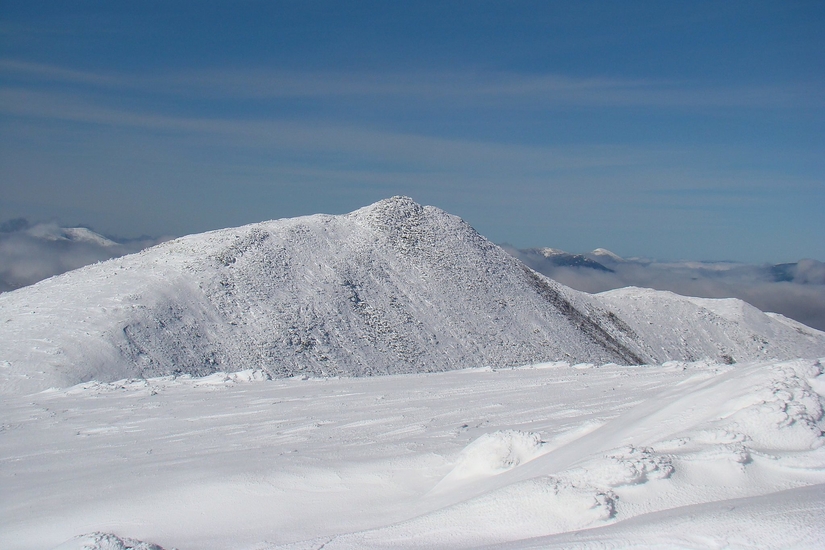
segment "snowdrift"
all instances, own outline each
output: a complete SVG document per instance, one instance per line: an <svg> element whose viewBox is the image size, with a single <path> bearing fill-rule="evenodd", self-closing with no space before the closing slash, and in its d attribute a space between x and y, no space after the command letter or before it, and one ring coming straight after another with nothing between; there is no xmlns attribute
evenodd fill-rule
<svg viewBox="0 0 825 550"><path fill-rule="evenodd" d="M0 495L0 547L16 550L52 548L79 550L256 548L261 549L515 548L825 548L825 439L823 359L729 365L700 362L637 367L548 364L512 369L484 369L374 377L265 380L260 371L87 384L0 400Z"/></svg>
<svg viewBox="0 0 825 550"><path fill-rule="evenodd" d="M91 380L107 381L177 374L207 375L214 372L260 368L272 377L309 376L351 376L438 371L480 366L510 366L557 360L572 362L634 364L707 358L736 361L825 355L825 333L769 317L743 303L722 308L672 295L638 290L593 296L570 289L534 272L477 233L459 218L404 197L395 197L342 216L318 215L263 223L180 238L138 253L76 270L0 296L0 392L36 391Z"/></svg>

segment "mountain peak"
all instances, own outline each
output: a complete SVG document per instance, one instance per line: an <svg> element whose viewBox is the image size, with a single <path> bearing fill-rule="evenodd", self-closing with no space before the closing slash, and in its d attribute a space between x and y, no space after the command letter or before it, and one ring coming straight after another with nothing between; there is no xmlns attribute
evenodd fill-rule
<svg viewBox="0 0 825 550"><path fill-rule="evenodd" d="M364 218L372 225L384 228L397 228L419 223L424 216L425 207L419 204L409 197L405 196L392 196L350 213L357 218Z"/></svg>
<svg viewBox="0 0 825 550"><path fill-rule="evenodd" d="M616 254L611 251L604 248L595 248L591 253L592 255L602 257L607 257L617 262L625 262L624 258Z"/></svg>
<svg viewBox="0 0 825 550"><path fill-rule="evenodd" d="M102 381L173 374L205 375L214 372L258 368L272 376L346 376L439 371L485 365L510 366L549 361L636 364L644 362L732 355L738 360L765 356L759 345L770 345L770 353L786 356L822 356L825 336L807 335L766 318L727 321L709 317L708 309L685 303L678 319L692 320L679 335L694 335L698 344L686 351L679 340L660 343L655 334L672 322L667 313L674 297L652 300L645 316L632 308L639 296L601 298L576 292L534 272L483 237L461 219L431 206L421 206L408 197L392 197L346 215L286 219L185 237L119 259L92 265L0 296L0 392L37 391L93 379ZM726 335L741 325L735 339Z"/></svg>
<svg viewBox="0 0 825 550"><path fill-rule="evenodd" d="M482 249L492 245L476 233L474 229L459 218L432 206L423 206L406 196L395 196L380 201L344 216L370 228L380 235L380 239L402 254L430 255L447 240L454 240L474 243Z"/></svg>
<svg viewBox="0 0 825 550"><path fill-rule="evenodd" d="M71 241L92 243L100 246L109 248L118 246L118 243L99 234L85 227L74 227L70 228L63 228L62 231L64 238Z"/></svg>
<svg viewBox="0 0 825 550"><path fill-rule="evenodd" d="M366 207L366 209L377 209L392 210L402 212L410 212L419 211L424 207L408 196L401 195L397 195L384 199L380 200Z"/></svg>
<svg viewBox="0 0 825 550"><path fill-rule="evenodd" d="M567 252L563 250L547 247L543 247L535 250L546 258L550 258L555 256L566 255L572 255Z"/></svg>

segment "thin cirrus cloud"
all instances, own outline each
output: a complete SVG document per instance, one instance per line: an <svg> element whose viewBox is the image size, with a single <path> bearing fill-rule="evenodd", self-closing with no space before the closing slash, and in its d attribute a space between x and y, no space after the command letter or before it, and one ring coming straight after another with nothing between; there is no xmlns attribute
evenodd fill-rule
<svg viewBox="0 0 825 550"><path fill-rule="evenodd" d="M485 142L366 128L323 121L311 122L270 119L247 120L228 118L186 117L123 109L96 104L79 95L6 87L0 89L0 113L21 117L143 129L149 131L165 131L183 134L209 135L216 139L227 139L235 147L242 145L257 148L278 148L357 153L367 152L386 158L405 159L409 161L426 161L431 164L459 164L463 161L472 160L495 167L504 162L532 166L538 171L628 165L640 162L646 156L630 147L616 146L535 146Z"/></svg>
<svg viewBox="0 0 825 550"><path fill-rule="evenodd" d="M341 99L376 98L440 102L451 101L471 102L468 106L501 105L502 101L529 101L531 105L548 108L573 106L674 108L753 107L798 107L802 105L823 106L822 98L815 87L800 84L791 86L709 87L671 80L594 77L575 77L557 74L528 74L488 71L349 73L330 71L299 72L258 69L215 69L139 75L109 75L11 59L0 59L0 75L36 83L57 83L93 86L105 89L124 89L167 95L199 96L229 99L337 98Z"/></svg>
<svg viewBox="0 0 825 550"><path fill-rule="evenodd" d="M198 90L213 96L262 98L303 97L350 97L414 99L425 101L470 101L469 106L489 106L502 107L502 101L527 102L534 107L614 107L687 108L706 107L798 107L802 104L822 105L816 90L804 85L788 87L755 86L751 87L715 88L692 86L688 83L653 79L579 78L562 75L534 75L500 72L473 72L385 74L301 73L231 70L227 71L199 72L173 76L166 80L173 90L184 91Z"/></svg>
<svg viewBox="0 0 825 550"><path fill-rule="evenodd" d="M637 166L652 163L677 163L693 154L697 147L585 143L560 145L512 143L407 131L391 124L377 127L332 119L298 119L261 116L254 119L239 117L207 115L179 115L150 107L139 109L122 106L105 95L101 97L69 90L34 89L17 84L0 87L0 113L17 117L26 117L46 121L60 121L176 133L196 141L206 139L222 141L235 148L294 150L365 154L410 163L423 162L425 166L465 166L467 161L489 173L498 171L510 173L513 167L546 175L547 171ZM88 82L98 82L96 76L70 71L68 77ZM305 80L301 88L308 94L322 94L318 87ZM246 88L242 79L234 79L232 86L239 89ZM38 74L49 71L51 67L37 66ZM293 85L293 94L304 93Z"/></svg>
<svg viewBox="0 0 825 550"><path fill-rule="evenodd" d="M327 110L321 116L311 108L285 113L276 109L280 99L299 98L329 103L359 101L370 104L376 100L414 103L411 109L509 109L551 109L555 107L628 107L665 108L796 107L815 104L822 99L804 87L728 89L688 87L665 81L490 73L392 73L384 74L304 73L255 70L201 70L162 75L108 75L16 60L0 59L0 71L7 84L0 86L0 113L11 116L181 133L200 139L202 135L223 136L237 146L352 152L366 151L378 155L439 163L439 158L453 164L460 158L497 166L500 160L537 169L606 166L636 164L642 158L642 149L626 144L577 143L554 146L525 143L510 146L505 139L445 135L436 130L410 130L389 115L371 124L347 116L348 108ZM275 112L260 111L254 119L238 115L224 105L183 114L162 99L171 95L195 96L229 101L255 98L266 100ZM647 159L684 155L677 146L666 148L644 143ZM122 93L137 92L142 101L130 103L122 98Z"/></svg>
<svg viewBox="0 0 825 550"><path fill-rule="evenodd" d="M7 78L20 77L55 83L73 83L113 87L119 87L128 86L135 82L131 78L115 77L60 67L52 65L36 63L12 59L4 58L0 60L0 73Z"/></svg>
<svg viewBox="0 0 825 550"><path fill-rule="evenodd" d="M311 212L344 212L393 194L404 194L462 216L491 239L533 245L551 237L572 248L599 241L605 233L633 242L645 231L653 231L648 255L668 254L665 238L686 239L681 255L693 255L699 243L721 242L712 231L766 232L766 259L819 254L809 243L797 246L804 253L790 252L754 214L761 210L796 207L799 197L817 193L819 157L802 111L822 101L805 86L717 86L651 78L617 78L466 70L391 72L284 71L254 68L135 73L87 71L13 59L0 59L0 116L4 117L3 192L7 200L0 216L46 218L66 216L122 234L158 233L177 234ZM802 129L777 144L774 120L800 120ZM757 252L737 250L701 252L705 258L757 259ZM61 204L83 195L83 215L59 207L41 197L61 197ZM798 230L810 236L815 220ZM781 197L773 196L781 177ZM793 220L816 219L794 214Z"/></svg>

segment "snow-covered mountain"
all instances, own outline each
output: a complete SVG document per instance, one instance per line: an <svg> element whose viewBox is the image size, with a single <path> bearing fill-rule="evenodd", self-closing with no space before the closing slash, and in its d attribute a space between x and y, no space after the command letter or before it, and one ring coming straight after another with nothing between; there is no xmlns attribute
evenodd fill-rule
<svg viewBox="0 0 825 550"><path fill-rule="evenodd" d="M619 263L626 261L622 257L604 248L597 248L591 251L590 255L601 260L608 260Z"/></svg>
<svg viewBox="0 0 825 550"><path fill-rule="evenodd" d="M33 391L94 379L102 381L183 373L199 375L259 367L275 378L297 375L367 375L446 370L478 366L509 366L555 360L572 362L633 364L705 358L739 361L770 358L815 357L825 354L825 333L768 316L738 301L720 306L642 289L595 296L575 291L538 274L477 233L459 218L404 197L394 197L342 216L319 215L267 222L180 238L134 254L87 267L0 296L0 381L3 391Z"/></svg>
<svg viewBox="0 0 825 550"><path fill-rule="evenodd" d="M823 333L781 315L763 312L739 299L714 299L687 297L664 291L629 287L597 294L597 299L628 324L632 332L640 336L641 354L653 358L653 362L663 362L676 358L689 361L712 358L728 363L765 358L815 357L822 354Z"/></svg>
<svg viewBox="0 0 825 550"><path fill-rule="evenodd" d="M576 290L594 293L632 286L669 291L686 296L695 296L707 298L739 298L764 311L776 312L819 330L825 330L825 263L810 259L804 259L793 263L775 264L750 264L727 261L661 261L643 258L622 258L607 250L600 248L588 253L576 254L553 248L518 249L505 243L502 248L534 270Z"/></svg>
<svg viewBox="0 0 825 550"><path fill-rule="evenodd" d="M507 252L516 257L535 270L541 272L544 266L561 267L587 268L599 271L613 272L613 270L604 266L596 260L582 254L573 254L557 249L545 247L521 250L505 245L504 247Z"/></svg>
<svg viewBox="0 0 825 550"><path fill-rule="evenodd" d="M93 244L105 248L118 247L119 243L105 237L85 227L70 227L66 228L41 224L33 227L29 232L32 236L38 237L44 240L56 242L68 241L68 242Z"/></svg>

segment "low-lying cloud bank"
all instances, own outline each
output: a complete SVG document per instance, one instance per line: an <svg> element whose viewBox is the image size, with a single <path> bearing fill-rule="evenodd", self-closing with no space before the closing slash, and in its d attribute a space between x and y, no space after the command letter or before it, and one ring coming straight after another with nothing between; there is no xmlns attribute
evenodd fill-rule
<svg viewBox="0 0 825 550"><path fill-rule="evenodd" d="M629 286L635 286L671 291L681 295L714 298L740 298L764 311L779 313L820 330L825 330L825 263L807 259L795 263L754 265L729 262L661 262L639 258L625 259L602 249L584 254L572 254L552 248L517 249L505 244L504 249L532 268L572 288L593 293Z"/></svg>
<svg viewBox="0 0 825 550"><path fill-rule="evenodd" d="M105 237L83 227L64 228L54 223L39 223L33 224L22 218L18 218L0 224L0 292L8 291L32 284L49 277L96 262L135 252L166 240L148 237L116 241Z"/></svg>

